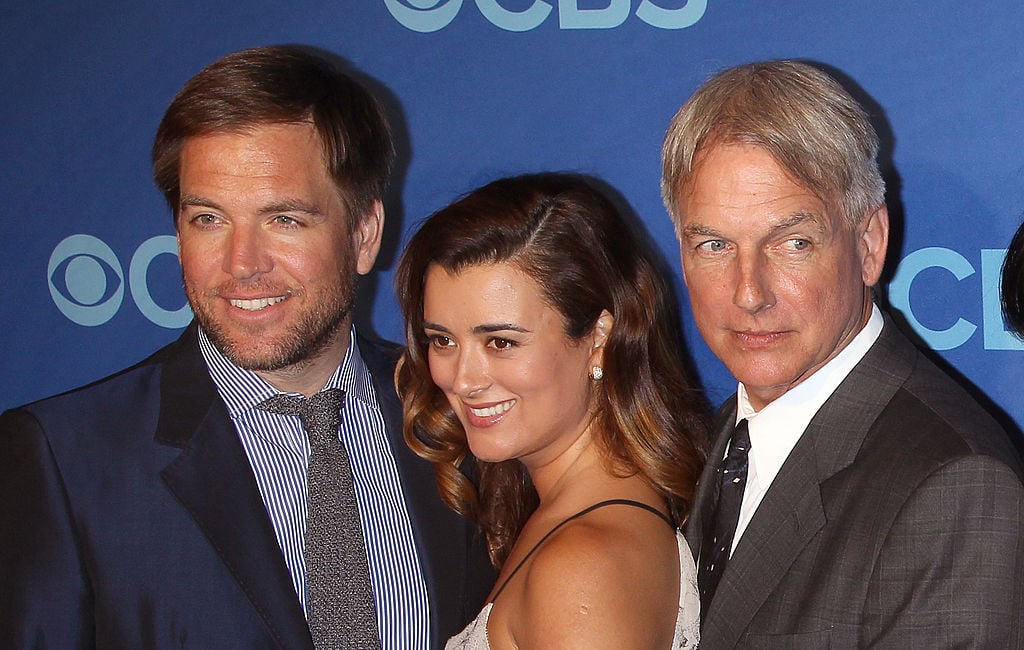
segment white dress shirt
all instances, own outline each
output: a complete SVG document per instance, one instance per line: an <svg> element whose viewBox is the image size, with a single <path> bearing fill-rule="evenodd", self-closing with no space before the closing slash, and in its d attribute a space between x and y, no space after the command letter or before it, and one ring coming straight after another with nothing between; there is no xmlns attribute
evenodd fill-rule
<svg viewBox="0 0 1024 650"><path fill-rule="evenodd" d="M748 476L732 548L734 550L757 508L794 447L817 412L876 341L882 331L884 320L877 306L873 306L868 323L842 351L810 376L758 411L751 407L744 384L738 384L736 422L747 418L751 443L748 459Z"/></svg>

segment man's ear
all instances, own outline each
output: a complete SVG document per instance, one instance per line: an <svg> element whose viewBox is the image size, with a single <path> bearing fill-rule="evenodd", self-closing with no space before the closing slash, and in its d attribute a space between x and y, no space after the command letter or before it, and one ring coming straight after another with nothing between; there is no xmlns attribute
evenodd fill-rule
<svg viewBox="0 0 1024 650"><path fill-rule="evenodd" d="M357 244L357 260L356 271L361 275L367 274L372 268L380 249L385 216L381 200L375 200L367 214L360 220L354 236Z"/></svg>
<svg viewBox="0 0 1024 650"><path fill-rule="evenodd" d="M863 281L866 286L874 286L879 280L884 266L888 243L889 223L887 208L884 203L863 218L856 228L858 252L861 264Z"/></svg>

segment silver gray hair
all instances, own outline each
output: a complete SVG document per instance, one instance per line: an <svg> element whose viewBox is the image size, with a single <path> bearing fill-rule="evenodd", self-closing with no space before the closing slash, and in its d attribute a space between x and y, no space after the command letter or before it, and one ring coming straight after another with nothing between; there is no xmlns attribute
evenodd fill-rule
<svg viewBox="0 0 1024 650"><path fill-rule="evenodd" d="M885 187L877 163L879 139L865 111L834 79L813 66L800 62L783 60L753 63L727 69L713 76L680 108L669 125L662 149L662 199L678 230L681 220L678 194L691 181L698 155L718 144L748 144L762 147L800 184L817 196L831 209L839 209L849 225L854 225L884 202Z"/></svg>

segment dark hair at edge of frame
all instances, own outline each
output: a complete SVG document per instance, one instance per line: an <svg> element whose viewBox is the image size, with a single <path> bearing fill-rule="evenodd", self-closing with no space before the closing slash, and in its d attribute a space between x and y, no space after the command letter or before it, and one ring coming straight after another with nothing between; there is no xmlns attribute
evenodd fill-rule
<svg viewBox="0 0 1024 650"><path fill-rule="evenodd" d="M1018 228L1008 248L1006 257L1003 264L1001 276L1001 299L1002 311L1007 323L1018 338L1024 339L1024 222Z"/></svg>
<svg viewBox="0 0 1024 650"><path fill-rule="evenodd" d="M432 215L410 241L396 272L396 290L406 323L407 349L396 370L396 386L405 408L404 435L412 450L433 463L441 497L453 510L475 521L484 532L494 566L502 566L527 518L537 506L537 496L525 469L518 460L490 463L472 459L463 428L443 393L431 382L423 324L424 279L432 264L453 272L480 265L509 262L538 283L546 301L562 314L566 336L577 340L590 332L604 308L616 318L604 352L604 379L595 383L597 404L595 428L611 469L622 476L640 472L662 494L677 523L685 521L705 458L708 422L703 395L680 361L680 343L669 324L667 295L655 269L637 238L609 201L580 176L545 173L496 180ZM479 490L466 476L466 471L478 479Z"/></svg>
<svg viewBox="0 0 1024 650"><path fill-rule="evenodd" d="M163 193L176 219L180 204L180 153L187 138L217 133L242 133L261 125L311 122L316 130L322 145L325 165L354 221L367 214L386 189L395 155L389 124L379 101L361 85L322 56L300 46L282 45L247 49L227 55L206 67L187 82L169 106L157 130L152 151L153 174L156 185Z"/></svg>

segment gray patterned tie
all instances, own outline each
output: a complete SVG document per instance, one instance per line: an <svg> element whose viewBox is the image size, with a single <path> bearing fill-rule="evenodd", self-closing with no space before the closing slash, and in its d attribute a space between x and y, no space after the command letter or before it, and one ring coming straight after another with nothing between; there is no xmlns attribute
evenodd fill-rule
<svg viewBox="0 0 1024 650"><path fill-rule="evenodd" d="M370 577L349 459L338 435L344 391L334 388L320 392L307 399L280 394L259 404L258 408L274 413L299 416L310 441L310 457L307 470L308 504L305 550L308 620L314 646L317 650L338 649L362 650L380 647Z"/></svg>

